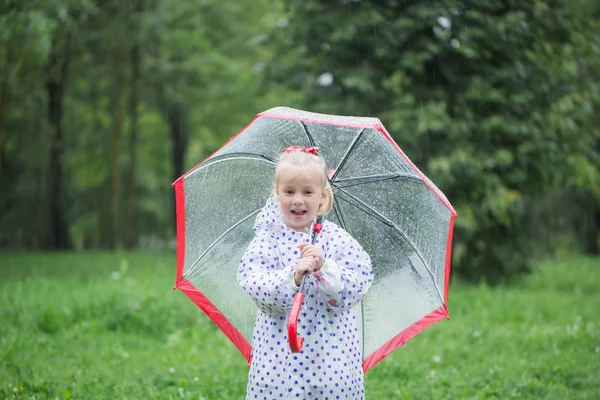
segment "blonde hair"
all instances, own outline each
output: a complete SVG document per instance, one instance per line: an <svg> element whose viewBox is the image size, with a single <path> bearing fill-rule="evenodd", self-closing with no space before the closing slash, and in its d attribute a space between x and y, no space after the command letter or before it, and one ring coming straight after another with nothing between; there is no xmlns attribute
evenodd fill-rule
<svg viewBox="0 0 600 400"><path fill-rule="evenodd" d="M325 203L321 204L317 213L318 216L323 216L327 214L332 210L334 200L332 187L329 182L328 176L329 170L323 158L319 155L308 152L304 152L300 150L285 152L280 155L275 170L275 180L274 187L276 188L279 183L280 172L285 169L290 167L295 168L315 167L320 173L322 180L324 193L327 193Z"/></svg>

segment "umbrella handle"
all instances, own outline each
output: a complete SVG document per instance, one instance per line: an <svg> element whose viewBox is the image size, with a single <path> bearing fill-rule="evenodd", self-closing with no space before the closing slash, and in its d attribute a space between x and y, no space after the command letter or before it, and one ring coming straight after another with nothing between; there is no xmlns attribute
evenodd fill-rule
<svg viewBox="0 0 600 400"><path fill-rule="evenodd" d="M288 339L291 351L294 353L297 353L301 351L304 339L298 336L298 331L297 327L298 323L298 319L304 297L304 293L298 292L294 295L294 299L288 320Z"/></svg>
<svg viewBox="0 0 600 400"><path fill-rule="evenodd" d="M290 349L293 353L297 353L301 351L304 339L298 336L298 331L297 327L298 323L298 319L304 297L303 288L306 275L303 274L299 290L295 295L291 310L288 319L288 338ZM314 244L317 236L322 230L321 222L323 217L319 216L313 226L313 230L311 239L311 243Z"/></svg>

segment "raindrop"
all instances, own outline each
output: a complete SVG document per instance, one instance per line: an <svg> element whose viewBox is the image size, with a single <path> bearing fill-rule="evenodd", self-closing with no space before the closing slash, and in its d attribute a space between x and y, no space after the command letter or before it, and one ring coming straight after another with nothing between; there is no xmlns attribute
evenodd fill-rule
<svg viewBox="0 0 600 400"><path fill-rule="evenodd" d="M446 17L438 17L437 20L440 26L445 29L447 30L451 29L451 20Z"/></svg>
<svg viewBox="0 0 600 400"><path fill-rule="evenodd" d="M317 78L317 82L319 85L324 87L329 86L333 83L333 76L331 73L327 72L326 72L322 74Z"/></svg>

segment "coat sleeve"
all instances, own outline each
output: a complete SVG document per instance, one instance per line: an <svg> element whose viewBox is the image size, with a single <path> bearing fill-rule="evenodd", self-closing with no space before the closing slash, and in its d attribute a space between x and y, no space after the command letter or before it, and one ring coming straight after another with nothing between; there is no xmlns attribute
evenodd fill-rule
<svg viewBox="0 0 600 400"><path fill-rule="evenodd" d="M261 311L270 314L286 314L291 308L295 294L299 289L295 284L293 276L295 265L281 266L281 260L277 257L276 242L272 241L269 234L265 231L260 231L254 238L242 257L238 271L237 278L238 282L246 292L250 295Z"/></svg>
<svg viewBox="0 0 600 400"><path fill-rule="evenodd" d="M347 233L343 232L336 241L335 250L330 254L326 254L325 258L332 261L336 267L340 270L343 289L339 293L339 301L333 301L324 299L327 303L329 308L336 311L344 311L350 309L360 301L365 296L372 284L373 280L373 275L371 261L369 256L359 243L351 236Z"/></svg>

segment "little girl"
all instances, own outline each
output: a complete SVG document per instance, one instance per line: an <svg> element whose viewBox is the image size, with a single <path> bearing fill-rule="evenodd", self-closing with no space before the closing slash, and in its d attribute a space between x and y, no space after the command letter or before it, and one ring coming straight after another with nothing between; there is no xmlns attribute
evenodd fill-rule
<svg viewBox="0 0 600 400"><path fill-rule="evenodd" d="M274 196L270 198L257 218L254 229L255 236L241 260L237 279L245 291L253 298L259 309L252 338L253 350L247 388L247 399L364 399L364 383L361 348L355 316L351 308L361 300L371 286L373 278L370 258L356 240L334 223L325 220L314 244L309 243L316 217L329 213L333 204L333 192L328 180L328 168L315 147L303 148L294 146L283 151L275 170ZM305 340L300 353L292 353L288 344L287 329L288 315L304 275L303 291L305 298L298 320L298 335Z"/></svg>

